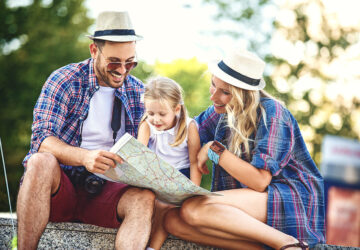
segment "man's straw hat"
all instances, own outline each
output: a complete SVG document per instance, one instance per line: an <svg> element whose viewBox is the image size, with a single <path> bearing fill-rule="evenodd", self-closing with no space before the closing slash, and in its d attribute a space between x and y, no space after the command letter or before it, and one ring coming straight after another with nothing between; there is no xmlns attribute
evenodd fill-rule
<svg viewBox="0 0 360 250"><path fill-rule="evenodd" d="M93 35L88 35L89 38L94 40L95 39L110 41L115 42L124 42L141 40L143 38L140 36L135 34L135 30L133 28L128 12L119 12L107 11L99 14L99 15L96 21L96 29Z"/></svg>

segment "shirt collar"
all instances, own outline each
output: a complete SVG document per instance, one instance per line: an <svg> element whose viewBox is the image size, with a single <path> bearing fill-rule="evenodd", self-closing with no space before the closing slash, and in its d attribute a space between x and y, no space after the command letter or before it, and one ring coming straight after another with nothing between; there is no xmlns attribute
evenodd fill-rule
<svg viewBox="0 0 360 250"><path fill-rule="evenodd" d="M89 66L89 82L90 90L98 89L99 88L99 84L94 70L94 61L91 57L90 59Z"/></svg>

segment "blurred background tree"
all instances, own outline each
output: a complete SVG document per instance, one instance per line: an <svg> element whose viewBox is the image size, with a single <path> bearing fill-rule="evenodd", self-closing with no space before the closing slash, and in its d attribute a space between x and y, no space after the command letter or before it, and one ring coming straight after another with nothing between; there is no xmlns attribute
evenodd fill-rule
<svg viewBox="0 0 360 250"><path fill-rule="evenodd" d="M155 65L155 72L156 74L168 77L174 80L181 85L184 90L185 94L184 101L188 111L191 118L197 115L202 111L206 109L210 104L209 95L210 79L209 75L204 73L207 71L207 65L199 62L195 57L191 59L179 59L175 60L170 63L165 63L157 62Z"/></svg>
<svg viewBox="0 0 360 250"><path fill-rule="evenodd" d="M360 122L359 67L360 51L358 42L360 26L359 19L355 19L351 0L342 2L341 7L336 1L314 0L256 0L237 1L233 0L202 0L206 4L211 4L217 6L218 12L214 17L218 22L232 23L230 30L222 30L215 33L235 37L247 47L264 58L269 63L266 77L267 85L266 90L285 102L298 121L309 150L318 166L321 159L321 145L323 136L327 134L338 135L355 139L360 139ZM272 24L271 29L267 24Z"/></svg>
<svg viewBox="0 0 360 250"><path fill-rule="evenodd" d="M0 134L3 144L10 185L12 203L15 205L16 196L20 178L23 172L21 163L29 148L33 108L42 86L46 79L53 70L66 64L86 59L89 54L86 41L83 37L88 27L93 21L87 17L87 11L83 5L84 0L54 0L45 5L45 1L34 0L30 5L19 7L9 7L7 1L0 1L0 18L1 22L0 33L0 67L2 74L0 74L0 98L1 102L0 117ZM3 171L0 171L0 211L8 211L8 205L5 190Z"/></svg>

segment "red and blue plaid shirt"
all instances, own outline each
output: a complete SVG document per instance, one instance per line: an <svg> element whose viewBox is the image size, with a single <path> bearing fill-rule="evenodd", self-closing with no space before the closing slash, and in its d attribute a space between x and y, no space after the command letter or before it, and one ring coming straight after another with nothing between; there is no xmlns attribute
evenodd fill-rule
<svg viewBox="0 0 360 250"><path fill-rule="evenodd" d="M267 224L296 238L305 241L311 246L320 243L325 243L325 223L324 190L323 180L307 149L296 120L286 108L272 99L262 98L261 103L266 113L266 124L261 117L256 134L252 136L250 146L251 155L244 153L240 157L257 168L268 170L272 175L272 180L268 187ZM225 114L217 114L212 106L198 116L196 120L199 125L199 133L202 144L216 139L227 146L230 133ZM224 190L247 187L229 175L220 165L213 165L212 180L212 191Z"/></svg>
<svg viewBox="0 0 360 250"><path fill-rule="evenodd" d="M82 62L70 64L55 71L48 78L43 87L34 109L30 150L23 161L23 165L26 166L27 161L34 153L38 152L40 146L44 139L50 136L56 137L70 145L77 146L81 145L81 132L83 123L87 116L89 109L90 100L94 93L100 88L94 70L94 63L92 59L88 59ZM115 96L121 100L126 112L125 125L125 131L136 137L139 123L144 111L144 104L141 98L144 92L143 82L128 74L121 88L115 90Z"/></svg>

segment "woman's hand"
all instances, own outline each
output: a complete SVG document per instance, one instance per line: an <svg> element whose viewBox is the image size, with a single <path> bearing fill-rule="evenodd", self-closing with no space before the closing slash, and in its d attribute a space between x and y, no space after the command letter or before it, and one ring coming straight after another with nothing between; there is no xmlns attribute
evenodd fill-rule
<svg viewBox="0 0 360 250"><path fill-rule="evenodd" d="M213 141L210 141L202 147L197 156L198 164L197 166L200 172L204 174L209 174L209 171L207 167L206 163L209 158L208 157L208 151Z"/></svg>

